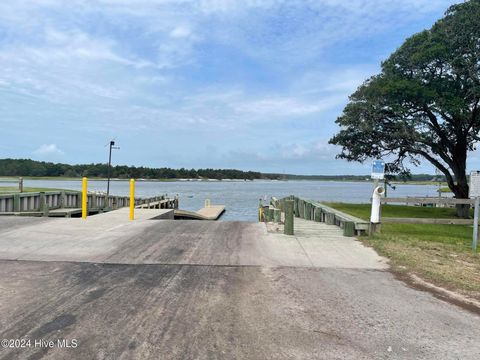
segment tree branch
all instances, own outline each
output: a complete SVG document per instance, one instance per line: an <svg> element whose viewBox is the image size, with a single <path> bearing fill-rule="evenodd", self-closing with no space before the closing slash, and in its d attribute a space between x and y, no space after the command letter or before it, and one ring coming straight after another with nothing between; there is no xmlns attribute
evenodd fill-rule
<svg viewBox="0 0 480 360"><path fill-rule="evenodd" d="M478 115L478 107L480 100L478 98L474 105L472 111L471 120L466 130L466 133L468 133L473 127L477 119L476 119Z"/></svg>
<svg viewBox="0 0 480 360"><path fill-rule="evenodd" d="M453 177L449 170L440 162L436 159L426 152L421 150L418 150L413 153L415 153L422 156L426 159L441 171L446 177L448 186L452 189L454 188L455 184Z"/></svg>
<svg viewBox="0 0 480 360"><path fill-rule="evenodd" d="M425 106L424 111L429 119L433 129L437 135L438 135L442 142L442 143L448 145L446 146L450 146L450 139L446 136L444 131L441 128L437 118L433 112ZM452 150L451 146L449 150Z"/></svg>

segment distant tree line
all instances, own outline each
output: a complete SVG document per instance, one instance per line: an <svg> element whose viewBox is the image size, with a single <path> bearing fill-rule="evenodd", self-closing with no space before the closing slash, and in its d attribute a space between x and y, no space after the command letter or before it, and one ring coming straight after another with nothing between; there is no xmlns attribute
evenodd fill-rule
<svg viewBox="0 0 480 360"><path fill-rule="evenodd" d="M56 177L60 176L67 177L95 177L106 178L108 175L108 164L86 164L74 165L36 161L28 159L0 159L0 176L21 176L44 177ZM263 178L262 174L258 172L229 169L189 169L153 168L119 165L111 167L111 178L130 178L161 179L178 179L182 178L195 179L207 178L210 179L245 179L250 180Z"/></svg>
<svg viewBox="0 0 480 360"><path fill-rule="evenodd" d="M289 174L267 173L229 169L189 169L153 168L119 165L111 167L111 177L125 179L132 178L141 179L218 179L216 180L228 179L253 180L257 179L274 180L297 180L352 181L364 181L369 180L369 175L295 175ZM74 165L36 161L28 159L0 159L0 176L48 177L79 177L106 178L108 175L108 164L88 164ZM437 179L433 175L423 174L411 175L408 179L398 178L400 180L431 181ZM443 176L440 180L444 180Z"/></svg>

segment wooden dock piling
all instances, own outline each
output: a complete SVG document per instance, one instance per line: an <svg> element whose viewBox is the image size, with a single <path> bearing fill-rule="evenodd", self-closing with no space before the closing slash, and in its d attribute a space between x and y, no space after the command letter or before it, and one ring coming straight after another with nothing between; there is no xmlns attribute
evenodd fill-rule
<svg viewBox="0 0 480 360"><path fill-rule="evenodd" d="M300 199L298 203L299 205L299 217L303 219L305 214L305 201L302 199Z"/></svg>
<svg viewBox="0 0 480 360"><path fill-rule="evenodd" d="M327 213L326 216L325 220L326 224L331 225L335 225L335 214L331 213Z"/></svg>
<svg viewBox="0 0 480 360"><path fill-rule="evenodd" d="M274 217L273 221L276 223L280 223L281 221L281 210L279 209L274 209Z"/></svg>
<svg viewBox="0 0 480 360"><path fill-rule="evenodd" d="M273 222L274 220L274 208L273 206L269 206L268 213L269 214L268 217L269 222Z"/></svg>
<svg viewBox="0 0 480 360"><path fill-rule="evenodd" d="M311 203L309 202L305 202L305 219L308 220L312 220L312 207L313 207Z"/></svg>
<svg viewBox="0 0 480 360"><path fill-rule="evenodd" d="M293 200L285 200L284 205L285 211L285 215L284 234L287 235L293 235L294 233L294 209L295 201Z"/></svg>
<svg viewBox="0 0 480 360"><path fill-rule="evenodd" d="M314 221L319 222L323 221L322 220L322 212L320 207L314 206Z"/></svg>
<svg viewBox="0 0 480 360"><path fill-rule="evenodd" d="M353 222L344 222L343 233L344 236L355 236L355 223Z"/></svg>

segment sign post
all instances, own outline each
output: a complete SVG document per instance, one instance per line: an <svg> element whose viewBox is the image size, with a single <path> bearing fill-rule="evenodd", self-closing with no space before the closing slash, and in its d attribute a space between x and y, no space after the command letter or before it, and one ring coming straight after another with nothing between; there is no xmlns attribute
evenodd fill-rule
<svg viewBox="0 0 480 360"><path fill-rule="evenodd" d="M473 233L472 250L476 252L478 241L478 229L479 209L480 198L475 196L474 210L474 218Z"/></svg>
<svg viewBox="0 0 480 360"><path fill-rule="evenodd" d="M378 185L379 180L384 180L385 176L385 162L382 160L374 160L372 163L372 170L371 177L374 181L374 187L375 189Z"/></svg>
<svg viewBox="0 0 480 360"><path fill-rule="evenodd" d="M384 177L385 171L385 162L382 160L375 160L372 162L372 166L371 179L374 180L374 184L373 188L374 190L378 187L379 183L379 180L384 180L385 176Z"/></svg>
<svg viewBox="0 0 480 360"><path fill-rule="evenodd" d="M475 251L477 250L478 240L478 224L479 216L480 194L480 171L471 171L470 176L469 197L475 199L474 206L474 220L473 231L472 250Z"/></svg>

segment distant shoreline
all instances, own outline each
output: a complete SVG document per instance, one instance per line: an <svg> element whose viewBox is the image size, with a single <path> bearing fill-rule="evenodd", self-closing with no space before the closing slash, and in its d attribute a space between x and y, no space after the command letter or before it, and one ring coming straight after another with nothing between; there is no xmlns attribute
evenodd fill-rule
<svg viewBox="0 0 480 360"><path fill-rule="evenodd" d="M26 179L51 180L77 180L86 174L90 179L103 180L109 177L113 179L150 179L154 181L224 181L237 180L241 181L262 180L285 181L303 180L318 181L337 181L370 182L370 174L355 175L351 174L296 174L238 170L239 169L220 169L208 168L188 169L184 168L176 169L167 167L155 168L140 166L116 165L109 168L107 164L101 163L93 164L69 164L45 162L28 159L0 159L0 177L9 178L22 176ZM437 179L445 180L445 178L429 174L411 174L407 181L430 182ZM397 181L403 181L404 177L399 177Z"/></svg>
<svg viewBox="0 0 480 360"><path fill-rule="evenodd" d="M281 180L277 179L210 179L205 178L203 179L194 178L190 179L177 178L157 179L147 179L141 178L135 180L139 182L252 182L256 181L269 182L309 181L316 182L333 182L356 183L370 183L374 180L346 179L316 179L302 178ZM81 181L83 177L40 177L24 176L23 180L42 181ZM409 181L391 181L390 184L394 186L397 185L431 185L438 186L438 182L432 181L420 181L413 180ZM13 176L0 176L0 183L14 183L18 181L19 177ZM129 181L129 178L111 178L110 181L115 182L120 182ZM89 180L94 181L107 181L107 178L99 177L88 177ZM442 182L440 186L445 187L446 183Z"/></svg>

